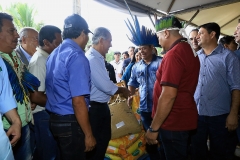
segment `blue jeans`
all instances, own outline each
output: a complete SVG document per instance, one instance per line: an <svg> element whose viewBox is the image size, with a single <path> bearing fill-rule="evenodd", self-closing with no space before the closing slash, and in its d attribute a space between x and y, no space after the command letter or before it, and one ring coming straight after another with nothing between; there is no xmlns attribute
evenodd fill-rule
<svg viewBox="0 0 240 160"><path fill-rule="evenodd" d="M222 160L226 159L227 148L227 144L228 136L229 136L227 128L225 128L226 123L226 119L228 115L229 114L223 114L225 115L213 116L199 116L198 119L198 126L196 132L192 137L191 140L191 155L192 159L200 160L207 159L207 150L208 152L207 145L207 140L209 136L210 144L210 159L213 160Z"/></svg>
<svg viewBox="0 0 240 160"><path fill-rule="evenodd" d="M21 137L17 144L13 148L13 152L15 160L31 160L32 153L31 149L30 140L30 131L28 123L26 126L22 127L21 132Z"/></svg>
<svg viewBox="0 0 240 160"><path fill-rule="evenodd" d="M188 141L189 137L189 131L172 131L161 129L160 128L159 134L165 154L167 160L186 160L187 158Z"/></svg>
<svg viewBox="0 0 240 160"><path fill-rule="evenodd" d="M111 117L109 108L107 104L107 103L90 102L91 107L89 109L89 118L93 134L95 138L97 143L95 148L92 151L88 152L87 153L87 159L90 160L102 160L104 159L108 144L111 138Z"/></svg>
<svg viewBox="0 0 240 160"><path fill-rule="evenodd" d="M153 160L159 160L160 158L160 154L158 150L158 144L152 145L146 144L146 150L149 155L150 159ZM151 116L152 112L142 112L140 113L141 115L141 119L143 126L145 130L146 131L150 126L152 122L152 118ZM162 160L164 158L160 159Z"/></svg>
<svg viewBox="0 0 240 160"><path fill-rule="evenodd" d="M61 160L86 160L86 155L84 151L85 149L85 136L81 128L76 119L75 115L65 115L63 116L54 114L50 114L50 128L58 144L60 150Z"/></svg>
<svg viewBox="0 0 240 160"><path fill-rule="evenodd" d="M36 143L36 147L35 152L33 158L35 160L53 160L57 159L58 152L58 148L57 143L54 138L51 132L49 127L49 123L50 115L44 110L33 114L34 122L34 130Z"/></svg>

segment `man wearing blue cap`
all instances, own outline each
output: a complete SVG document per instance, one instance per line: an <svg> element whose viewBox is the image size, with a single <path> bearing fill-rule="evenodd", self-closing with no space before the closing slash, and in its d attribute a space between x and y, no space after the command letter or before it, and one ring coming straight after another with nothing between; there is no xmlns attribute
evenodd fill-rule
<svg viewBox="0 0 240 160"><path fill-rule="evenodd" d="M84 54L85 47L89 39L88 34L89 32L88 25L82 17L76 14L73 14L65 19L64 24L63 37L63 41L50 55L46 64L46 91L47 97L46 110L50 112L50 128L60 148L61 159L66 160L85 160L86 158L85 152L93 150L96 144L95 138L93 136L89 120L88 112L91 84L89 63Z"/></svg>

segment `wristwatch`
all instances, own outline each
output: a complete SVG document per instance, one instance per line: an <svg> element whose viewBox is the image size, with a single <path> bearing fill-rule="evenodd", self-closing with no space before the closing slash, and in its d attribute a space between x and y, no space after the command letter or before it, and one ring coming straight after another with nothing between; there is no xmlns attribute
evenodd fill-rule
<svg viewBox="0 0 240 160"><path fill-rule="evenodd" d="M159 132L159 128L158 130L154 130L150 127L147 129L151 132Z"/></svg>

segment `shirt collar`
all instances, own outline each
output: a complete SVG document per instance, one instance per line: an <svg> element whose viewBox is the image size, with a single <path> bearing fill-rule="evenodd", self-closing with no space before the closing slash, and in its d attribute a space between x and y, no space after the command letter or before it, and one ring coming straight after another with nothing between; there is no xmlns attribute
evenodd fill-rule
<svg viewBox="0 0 240 160"><path fill-rule="evenodd" d="M90 51L93 55L102 59L104 59L104 57L96 50L92 47L89 49Z"/></svg>
<svg viewBox="0 0 240 160"><path fill-rule="evenodd" d="M152 53L153 55L151 62L151 63L148 64L150 64L158 58L157 57L156 55ZM140 62L140 64L146 64L144 60L142 59L138 62Z"/></svg>
<svg viewBox="0 0 240 160"><path fill-rule="evenodd" d="M29 62L32 56L25 51L20 44L20 49L28 61Z"/></svg>
<svg viewBox="0 0 240 160"><path fill-rule="evenodd" d="M117 64L120 64L121 63L121 59L117 62L116 62L115 58L113 62Z"/></svg>
<svg viewBox="0 0 240 160"><path fill-rule="evenodd" d="M82 48L74 41L71 39L65 39L62 44L68 43L69 44L73 46L74 48L79 49L84 52Z"/></svg>
<svg viewBox="0 0 240 160"><path fill-rule="evenodd" d="M177 40L171 45L169 50L168 51L170 50L176 45L181 42L185 42L188 43L187 39L185 38L181 38Z"/></svg>
<svg viewBox="0 0 240 160"><path fill-rule="evenodd" d="M37 52L38 52L42 55L47 58L49 55L47 52L42 49L38 47L37 48Z"/></svg>
<svg viewBox="0 0 240 160"><path fill-rule="evenodd" d="M170 47L168 50L162 52L162 54L165 54L170 50L176 45L180 42L184 42L188 43L187 39L185 38L180 38L174 42Z"/></svg>

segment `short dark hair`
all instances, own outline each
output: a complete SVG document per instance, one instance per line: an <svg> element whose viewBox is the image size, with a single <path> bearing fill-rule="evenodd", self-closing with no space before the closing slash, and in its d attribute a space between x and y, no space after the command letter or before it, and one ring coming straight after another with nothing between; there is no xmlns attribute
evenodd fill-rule
<svg viewBox="0 0 240 160"><path fill-rule="evenodd" d="M116 51L115 50L114 55L116 54L120 54L120 55L122 54L118 51Z"/></svg>
<svg viewBox="0 0 240 160"><path fill-rule="evenodd" d="M224 45L225 44L229 44L234 41L235 41L235 37L231 36L227 36L229 35L222 37L219 41L220 44Z"/></svg>
<svg viewBox="0 0 240 160"><path fill-rule="evenodd" d="M55 33L60 33L61 35L61 31L58 27L51 25L46 25L44 26L40 29L38 38L39 44L40 46L44 46L43 40L45 39L49 41L51 44L55 38L56 39Z"/></svg>
<svg viewBox="0 0 240 160"><path fill-rule="evenodd" d="M128 51L124 51L122 54L122 55L125 54L129 57Z"/></svg>
<svg viewBox="0 0 240 160"><path fill-rule="evenodd" d="M2 30L3 23L3 19L4 19L8 20L13 21L13 20L12 16L6 13L2 12L0 12L0 33Z"/></svg>
<svg viewBox="0 0 240 160"><path fill-rule="evenodd" d="M199 25L199 29L202 28L206 29L207 30L209 34L213 31L216 33L215 36L217 41L219 39L220 33L220 27L217 23L213 22L210 23L207 23L200 26Z"/></svg>
<svg viewBox="0 0 240 160"><path fill-rule="evenodd" d="M88 29L88 25L84 18L83 19L80 15L76 14L74 14L72 15L67 17L64 21L64 25L63 29L64 27L63 34L63 39L69 38L71 39L75 39L80 36L82 31L84 31L84 33L89 34L87 33L92 32Z"/></svg>

